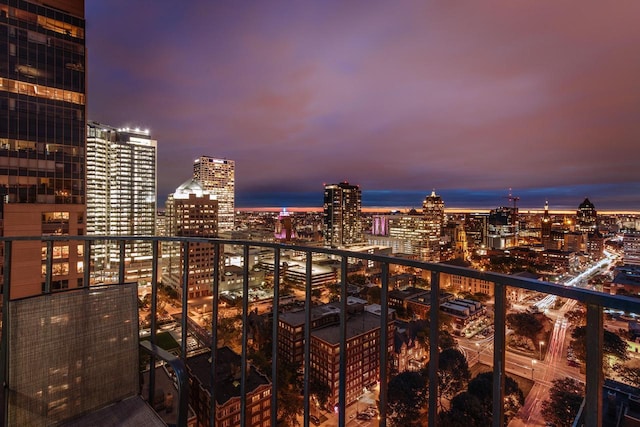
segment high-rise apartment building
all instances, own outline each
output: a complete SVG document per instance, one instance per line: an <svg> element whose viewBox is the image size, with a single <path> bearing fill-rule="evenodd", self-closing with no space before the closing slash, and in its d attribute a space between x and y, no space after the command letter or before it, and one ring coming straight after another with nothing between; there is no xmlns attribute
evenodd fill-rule
<svg viewBox="0 0 640 427"><path fill-rule="evenodd" d="M444 227L444 221L445 217L444 212L444 202L441 197L435 193L434 189L431 194L424 199L423 206L423 215L426 221L425 226L427 233L427 245L429 253L429 261L437 262L441 259L439 255L440 249L440 242Z"/></svg>
<svg viewBox="0 0 640 427"><path fill-rule="evenodd" d="M87 124L87 235L136 236L155 236L157 185L156 175L157 165L157 142L149 136L149 131L136 129L118 129L92 121ZM125 243L125 264L126 280L134 280L151 277L152 246L150 242L129 241ZM97 282L108 282L116 278L119 264L120 248L117 242L93 246L92 257L97 275L92 279Z"/></svg>
<svg viewBox="0 0 640 427"><path fill-rule="evenodd" d="M361 212L361 191L359 186L355 185L351 185L346 181L341 183L325 185L324 190L324 213L323 217L325 244L331 247L339 247L363 242L363 236Z"/></svg>
<svg viewBox="0 0 640 427"><path fill-rule="evenodd" d="M200 182L194 179L184 183L173 193L169 195L166 204L166 223L168 236L191 237L218 237L218 202L213 194L203 188ZM178 243L170 243L164 246L166 252L163 256L168 262L166 275L163 276L163 281L177 290L180 295L183 291L183 263L188 259L189 269L187 290L189 298L211 295L212 290L214 266L214 246L209 243L189 243L188 258L185 257L184 246Z"/></svg>
<svg viewBox="0 0 640 427"><path fill-rule="evenodd" d="M0 2L0 150L0 214L2 218L2 232L3 236L54 234L84 234L85 200L85 148L86 76L84 0L56 0L40 1L18 0ZM21 242L13 249L21 252L19 267L13 269L11 297L31 295L41 292L43 280L42 245L38 242ZM75 287L82 284L83 258L75 244L61 243L54 249L53 288Z"/></svg>
<svg viewBox="0 0 640 427"><path fill-rule="evenodd" d="M193 171L193 177L201 183L202 187L216 197L219 211L218 226L218 231L230 231L234 229L235 207L235 161L226 159L221 159L205 156L201 156L194 161Z"/></svg>

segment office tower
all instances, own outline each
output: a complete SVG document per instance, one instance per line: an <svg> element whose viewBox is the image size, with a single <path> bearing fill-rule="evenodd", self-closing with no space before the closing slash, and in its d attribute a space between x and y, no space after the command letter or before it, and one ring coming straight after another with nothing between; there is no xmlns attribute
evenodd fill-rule
<svg viewBox="0 0 640 427"><path fill-rule="evenodd" d="M584 198L586 199L579 205L576 215L576 227L578 231L586 232L591 233L597 231L597 212L594 205L590 202L588 198Z"/></svg>
<svg viewBox="0 0 640 427"><path fill-rule="evenodd" d="M218 231L230 231L234 229L235 207L234 203L235 199L235 161L231 160L214 158L206 156L201 156L194 161L194 170L193 177L201 183L202 187L210 192L218 201L219 214L218 223Z"/></svg>
<svg viewBox="0 0 640 427"><path fill-rule="evenodd" d="M85 41L84 0L50 0L46 2L25 0L0 3L0 44L3 57L0 63L0 212L2 219L2 234L6 236L51 234L70 235L84 234L85 198ZM41 243L22 243L15 245L21 254L12 271L12 298L41 293L45 274ZM81 249L70 243L55 245L52 288L75 287L82 284L83 259Z"/></svg>
<svg viewBox="0 0 640 427"><path fill-rule="evenodd" d="M440 259L440 242L444 226L444 203L441 197L436 194L434 189L431 194L424 199L423 206L423 215L426 221L425 226L428 232L428 241L427 245L429 249L429 260L437 263Z"/></svg>
<svg viewBox="0 0 640 427"><path fill-rule="evenodd" d="M432 222L421 215L416 214L414 215L395 215L389 216L388 223L388 233L389 237L398 239L402 244L402 252L406 254L411 254L417 259L423 261L439 261L439 235L435 242L435 251L432 237L437 231L433 231Z"/></svg>
<svg viewBox="0 0 640 427"><path fill-rule="evenodd" d="M157 142L149 136L149 131L136 129L120 129L90 121L87 126L87 235L133 236L152 236L156 234L156 198ZM125 243L125 280L135 280L151 277L152 246L150 242L129 241ZM117 279L120 253L119 243L114 242L107 244L97 245L92 248L92 258L95 263L96 282L108 282Z"/></svg>
<svg viewBox="0 0 640 427"><path fill-rule="evenodd" d="M361 191L358 185L351 185L346 181L341 183L325 185L324 192L324 221L325 246L338 247L359 243L363 241L361 210Z"/></svg>
<svg viewBox="0 0 640 427"><path fill-rule="evenodd" d="M516 209L511 207L498 207L489 212L486 242L487 247L497 249L503 249L516 246L517 239L516 230L516 222L515 218L517 214Z"/></svg>
<svg viewBox="0 0 640 427"><path fill-rule="evenodd" d="M169 195L166 204L166 223L168 236L189 237L218 237L218 202L213 194L203 188L199 181L192 179L179 186L174 193ZM189 271L187 289L189 298L211 295L212 290L214 266L214 247L209 243L190 243L188 255ZM163 277L163 281L177 290L182 295L183 279L184 246L177 243L165 245L168 263L167 275Z"/></svg>

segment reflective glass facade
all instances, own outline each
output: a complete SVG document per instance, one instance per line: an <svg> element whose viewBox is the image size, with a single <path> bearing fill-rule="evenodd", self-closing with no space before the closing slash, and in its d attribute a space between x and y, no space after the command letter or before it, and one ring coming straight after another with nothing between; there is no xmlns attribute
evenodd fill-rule
<svg viewBox="0 0 640 427"><path fill-rule="evenodd" d="M6 203L85 204L85 140L84 136L85 116L85 53L83 1L56 0L46 3L52 7L43 6L38 2L2 0L0 4L0 101L0 193Z"/></svg>
<svg viewBox="0 0 640 427"><path fill-rule="evenodd" d="M343 182L338 184L325 185L324 194L324 222L325 244L332 247L337 247L359 243L363 242L362 222L361 213L361 191L358 185L351 185L347 182Z"/></svg>

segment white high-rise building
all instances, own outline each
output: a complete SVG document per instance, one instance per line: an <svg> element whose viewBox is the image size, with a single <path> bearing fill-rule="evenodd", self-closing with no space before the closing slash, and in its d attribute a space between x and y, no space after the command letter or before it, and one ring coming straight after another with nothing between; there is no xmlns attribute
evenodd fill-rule
<svg viewBox="0 0 640 427"><path fill-rule="evenodd" d="M434 189L431 194L424 199L423 206L423 218L426 220L424 226L427 231L427 241L428 253L424 258L433 262L439 262L440 258L440 242L444 226L444 203L441 197L435 193Z"/></svg>
<svg viewBox="0 0 640 427"><path fill-rule="evenodd" d="M87 208L86 231L87 235L138 236L155 236L157 185L156 181L157 157L157 141L152 139L148 130L118 129L95 122L89 122L87 126ZM125 251L126 275L127 281L150 277L151 271L152 247L150 242L133 242L126 242ZM93 279L97 282L107 282L114 279L118 270L120 252L118 243L114 242L109 244L98 244L92 248L97 274Z"/></svg>
<svg viewBox="0 0 640 427"><path fill-rule="evenodd" d="M226 159L221 159L205 156L201 156L194 161L194 170L193 177L201 183L203 188L215 196L218 202L218 231L230 231L234 229L235 197L235 161Z"/></svg>

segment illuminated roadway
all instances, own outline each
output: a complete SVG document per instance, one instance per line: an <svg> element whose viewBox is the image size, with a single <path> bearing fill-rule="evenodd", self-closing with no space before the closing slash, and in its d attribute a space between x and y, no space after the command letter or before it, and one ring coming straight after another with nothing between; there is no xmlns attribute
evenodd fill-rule
<svg viewBox="0 0 640 427"><path fill-rule="evenodd" d="M565 358L565 347L569 325L564 315L575 308L577 301L568 299L563 306L557 310L550 309L556 299L551 296L546 296L536 304L540 310L544 310L554 323L549 343L542 344L546 347L544 360L518 354L511 351L506 352L505 368L506 372L535 380L534 384L517 416L509 425L513 427L528 426L545 426L545 422L541 414L541 403L548 398L549 389L553 380L557 378L571 377L584 382L584 375L579 373L579 368L569 366ZM459 345L469 361L470 365L480 362L489 366L493 365L493 336L480 340L459 339ZM617 261L618 255L605 250L605 257L565 283L565 286L576 286L583 287L591 276L609 269Z"/></svg>

